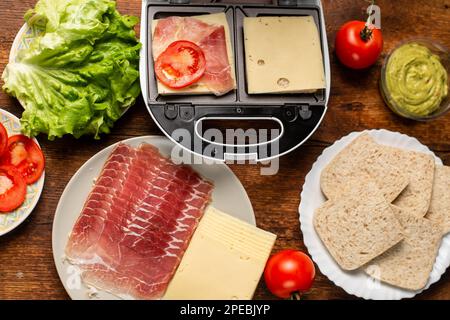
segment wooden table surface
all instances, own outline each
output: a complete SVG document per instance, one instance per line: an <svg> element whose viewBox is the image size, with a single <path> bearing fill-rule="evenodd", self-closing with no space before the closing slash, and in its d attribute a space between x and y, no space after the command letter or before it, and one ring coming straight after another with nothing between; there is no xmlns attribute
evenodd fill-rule
<svg viewBox="0 0 450 320"><path fill-rule="evenodd" d="M257 165L231 165L232 169L245 187L254 207L258 226L279 235L274 250L289 248L306 250L299 229L298 214L299 196L305 176L323 149L342 136L351 132L372 128L383 128L404 133L415 137L428 146L441 157L445 164L450 165L450 114L431 122L423 123L410 121L397 117L384 105L378 90L382 57L375 66L365 71L355 72L341 66L333 54L333 45L336 31L340 25L349 20L364 18L364 9L369 4L365 1L345 0L334 1L323 0L330 50L332 81L329 109L321 126L309 141L295 151L281 158L279 173L273 176L261 176ZM52 225L55 210L59 199L68 181L83 163L100 150L122 139L145 135L162 135L146 111L141 97L135 106L117 122L111 134L98 141L89 138L75 139L68 137L54 141L49 141L41 136L40 141L47 160L45 187L38 205L30 217L16 230L0 238L0 299L64 299L68 297L58 277L53 260L51 243ZM437 40L450 48L450 0L422 1L418 0L376 1L381 8L383 34L385 42L383 56L399 42L410 36L425 36ZM0 0L0 20L2 25L0 35L0 74L5 67L13 40L23 21L22 17L26 10L35 4L36 0ZM315 284L306 299L349 299L353 298L331 282L318 271ZM450 270L439 281L416 298L422 299L450 299ZM140 16L140 0L118 0L119 10L123 13ZM22 109L17 101L0 92L0 107L20 116ZM254 297L258 299L273 299L261 281Z"/></svg>

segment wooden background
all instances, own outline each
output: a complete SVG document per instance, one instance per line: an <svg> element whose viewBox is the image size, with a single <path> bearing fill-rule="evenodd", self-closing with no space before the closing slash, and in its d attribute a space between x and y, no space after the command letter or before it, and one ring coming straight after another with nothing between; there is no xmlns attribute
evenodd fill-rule
<svg viewBox="0 0 450 320"><path fill-rule="evenodd" d="M272 176L260 176L258 166L243 166L233 165L232 169L242 182L253 204L258 226L278 235L275 250L290 248L306 250L299 230L298 215L299 195L305 176L323 149L342 136L351 132L371 128L383 128L404 133L415 137L432 149L446 164L450 166L450 114L432 122L422 123L410 121L397 117L383 104L378 89L382 56L377 64L368 70L357 72L349 70L339 65L333 53L334 38L338 27L348 20L365 19L364 10L369 2L350 0L323 0L326 19L332 70L332 84L329 110L320 128L308 142L290 154L281 158L279 174ZM143 101L139 99L137 103L116 125L111 134L97 141L87 138L76 140L69 137L50 142L44 137L39 138L47 160L45 188L40 201L30 218L14 231L0 238L0 299L63 299L68 298L56 272L53 260L51 244L52 223L56 206L66 184L79 167L94 154L117 141L136 136L161 134L146 111ZM381 8L383 34L385 42L383 56L400 41L411 36L425 36L437 40L450 48L450 0L401 0L392 1L376 1ZM34 5L37 0L0 0L0 74L5 67L13 40L23 21L22 17L26 10ZM316 282L306 299L348 299L353 297L334 285L324 276L317 272ZM427 291L416 297L420 299L450 299L450 271ZM22 109L16 101L0 91L0 107L20 116ZM121 13L140 15L140 0L118 0ZM258 299L273 299L262 281L254 297Z"/></svg>

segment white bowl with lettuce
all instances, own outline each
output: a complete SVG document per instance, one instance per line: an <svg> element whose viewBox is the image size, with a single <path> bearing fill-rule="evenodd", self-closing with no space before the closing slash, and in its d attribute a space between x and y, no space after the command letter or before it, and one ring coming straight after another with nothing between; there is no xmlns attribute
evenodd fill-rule
<svg viewBox="0 0 450 320"><path fill-rule="evenodd" d="M134 102L140 93L139 80L139 56L140 44L135 35L134 28L138 18L121 15L116 8L116 2L112 0L39 0L34 9L30 9L25 15L25 24L18 33L11 50L8 64L2 76L5 83L3 89L9 94L16 97L24 108L21 120L23 134L34 137L40 133L48 135L49 140L69 134L78 137L88 135L99 138L101 134L109 133L113 125Z"/></svg>

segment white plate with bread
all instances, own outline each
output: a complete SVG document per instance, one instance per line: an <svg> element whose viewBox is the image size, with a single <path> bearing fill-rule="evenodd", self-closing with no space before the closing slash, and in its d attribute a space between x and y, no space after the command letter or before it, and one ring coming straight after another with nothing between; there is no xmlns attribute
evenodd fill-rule
<svg viewBox="0 0 450 320"><path fill-rule="evenodd" d="M381 129L354 132L342 138L323 151L306 177L303 187L299 209L301 227L306 247L321 272L348 293L365 299L384 300L393 300L413 297L437 282L450 264L450 198L447 194L450 187L450 168L443 165L441 159L416 139L406 135Z"/></svg>

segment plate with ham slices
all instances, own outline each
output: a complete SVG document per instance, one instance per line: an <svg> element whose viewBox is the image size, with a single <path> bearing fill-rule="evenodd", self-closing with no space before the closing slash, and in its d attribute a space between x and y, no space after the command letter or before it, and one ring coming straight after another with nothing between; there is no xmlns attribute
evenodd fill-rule
<svg viewBox="0 0 450 320"><path fill-rule="evenodd" d="M61 197L56 212L53 227L53 254L58 273L67 292L72 299L164 299L164 294L176 270L196 228L206 209L212 206L255 226L255 219L251 203L241 183L228 167L222 163L207 164L198 159L192 158L194 164L179 164L179 151L175 152L174 145L169 139L157 136L145 136L122 141L101 151L85 163L71 179Z"/></svg>

